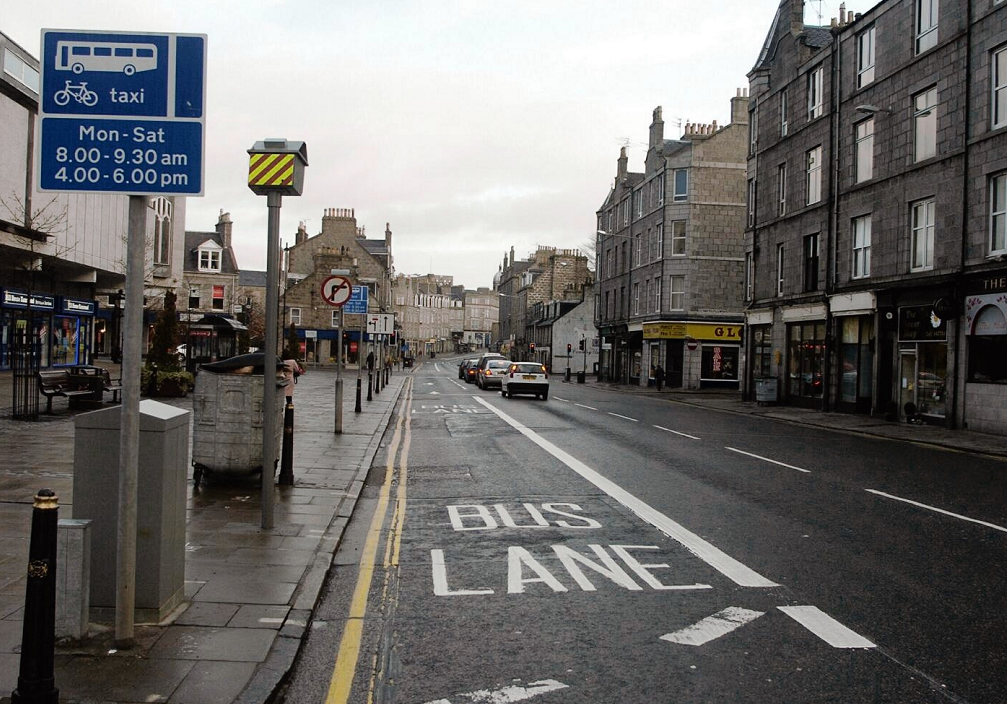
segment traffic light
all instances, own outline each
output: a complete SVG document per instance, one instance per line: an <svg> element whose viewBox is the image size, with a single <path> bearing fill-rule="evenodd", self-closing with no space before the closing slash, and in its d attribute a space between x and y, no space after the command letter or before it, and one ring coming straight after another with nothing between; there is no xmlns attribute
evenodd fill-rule
<svg viewBox="0 0 1007 704"><path fill-rule="evenodd" d="M533 342L529 344L529 349L531 353L534 353L535 351L535 343Z"/></svg>
<svg viewBox="0 0 1007 704"><path fill-rule="evenodd" d="M572 350L572 345L569 343L568 342L566 346L567 350L567 353L570 354Z"/></svg>
<svg viewBox="0 0 1007 704"><path fill-rule="evenodd" d="M585 343L586 341L583 337L579 342L579 348L580 352L585 350Z"/></svg>

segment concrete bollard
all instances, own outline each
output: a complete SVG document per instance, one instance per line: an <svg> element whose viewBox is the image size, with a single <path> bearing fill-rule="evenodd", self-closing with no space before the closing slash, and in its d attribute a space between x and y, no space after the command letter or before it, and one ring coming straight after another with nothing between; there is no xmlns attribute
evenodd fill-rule
<svg viewBox="0 0 1007 704"><path fill-rule="evenodd" d="M58 496L51 489L41 489L35 496L33 505L27 581L19 675L16 688L11 695L11 704L58 704L59 694L54 682L54 669L57 551Z"/></svg>
<svg viewBox="0 0 1007 704"><path fill-rule="evenodd" d="M85 519L63 519L58 521L56 604L56 637L78 640L87 635L89 624L90 594L91 528L92 521Z"/></svg>

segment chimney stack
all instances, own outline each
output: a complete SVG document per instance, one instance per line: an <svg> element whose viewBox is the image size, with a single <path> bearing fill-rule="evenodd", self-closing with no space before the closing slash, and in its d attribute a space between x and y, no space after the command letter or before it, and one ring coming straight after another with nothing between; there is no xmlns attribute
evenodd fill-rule
<svg viewBox="0 0 1007 704"><path fill-rule="evenodd" d="M652 123L650 127L650 137L649 148L654 149L662 145L664 138L664 123L662 117L662 107L658 106L653 112L653 116Z"/></svg>
<svg viewBox="0 0 1007 704"><path fill-rule="evenodd" d="M385 240L386 249L390 255L392 248L392 232L390 229L390 223L386 222Z"/></svg>
<svg viewBox="0 0 1007 704"><path fill-rule="evenodd" d="M222 208L219 213L218 222L215 227L217 234L221 237L222 246L226 249L231 247L232 229L232 222L229 213L225 213Z"/></svg>
<svg viewBox="0 0 1007 704"><path fill-rule="evenodd" d="M731 99L731 124L748 124L749 120L749 100L747 88L738 88L735 97Z"/></svg>
<svg viewBox="0 0 1007 704"><path fill-rule="evenodd" d="M617 175L617 181L626 178L628 171L628 158L626 152L626 147L622 147L620 150L620 156L618 160Z"/></svg>
<svg viewBox="0 0 1007 704"><path fill-rule="evenodd" d="M790 20L791 26L791 34L796 37L804 33L804 0L791 0L791 16Z"/></svg>
<svg viewBox="0 0 1007 704"><path fill-rule="evenodd" d="M300 244L304 242L308 238L308 234L306 228L305 221L299 222L297 231L295 235L295 246Z"/></svg>

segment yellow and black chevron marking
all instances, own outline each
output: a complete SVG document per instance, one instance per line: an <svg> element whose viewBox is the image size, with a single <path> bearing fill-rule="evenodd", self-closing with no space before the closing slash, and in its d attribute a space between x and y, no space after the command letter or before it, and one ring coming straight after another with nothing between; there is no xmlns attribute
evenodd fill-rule
<svg viewBox="0 0 1007 704"><path fill-rule="evenodd" d="M278 187L293 185L294 161L295 154L256 153L250 155L248 184L251 186Z"/></svg>

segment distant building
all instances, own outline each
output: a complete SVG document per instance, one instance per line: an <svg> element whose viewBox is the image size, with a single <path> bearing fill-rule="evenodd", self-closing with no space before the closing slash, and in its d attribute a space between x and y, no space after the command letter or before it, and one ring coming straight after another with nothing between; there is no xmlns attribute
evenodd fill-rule
<svg viewBox="0 0 1007 704"><path fill-rule="evenodd" d="M634 385L646 385L658 363L663 366L669 388L739 387L743 312L745 165L748 130L748 98L740 89L731 102L730 124L686 124L680 140L665 140L661 107L654 110L643 173L629 172L625 148L621 149L615 181L597 213L597 282L596 322L602 339L601 372L606 378Z"/></svg>
<svg viewBox="0 0 1007 704"><path fill-rule="evenodd" d="M496 340L493 333L495 325L498 321L500 297L498 293L486 287L481 287L476 290L464 290L464 328L463 341L472 350L490 347Z"/></svg>
<svg viewBox="0 0 1007 704"><path fill-rule="evenodd" d="M300 338L304 341L307 361L328 363L336 360L341 321L343 315L343 337L347 352L347 359L354 363L364 348L361 343L367 341L360 329L366 330L366 315L349 314L327 304L321 297L322 282L336 271L345 271L352 284L366 288L368 293L368 313L392 313L392 233L387 223L383 240L367 240L364 228L358 226L353 209L329 208L324 210L321 233L309 238L302 222L298 229L294 245L287 251L287 286L284 296L284 326L296 325Z"/></svg>
<svg viewBox="0 0 1007 704"><path fill-rule="evenodd" d="M464 325L464 300L453 293L453 277L433 274L411 276L399 274L394 278L394 306L397 319L402 329L400 345L408 354L415 355L454 351L461 338Z"/></svg>
<svg viewBox="0 0 1007 704"><path fill-rule="evenodd" d="M239 269L232 245L232 234L233 224L229 214L221 210L214 231L185 231L184 285L187 296L177 302L181 320L194 321L208 314L230 317L241 311L240 307L244 301L239 299Z"/></svg>

